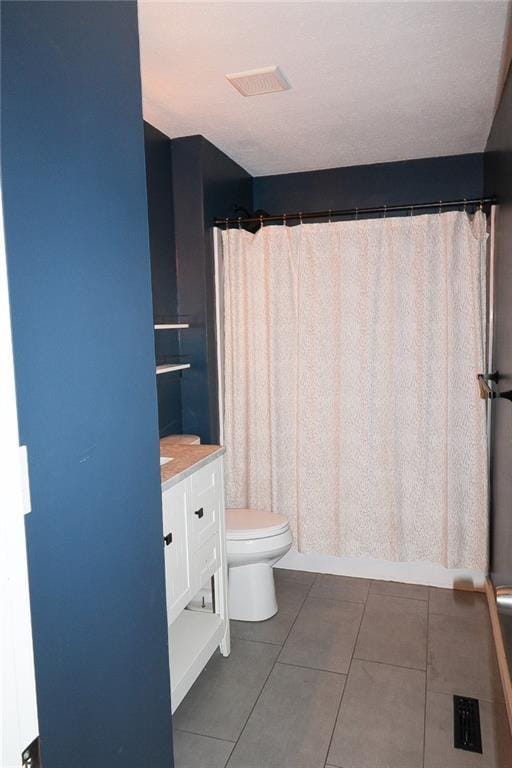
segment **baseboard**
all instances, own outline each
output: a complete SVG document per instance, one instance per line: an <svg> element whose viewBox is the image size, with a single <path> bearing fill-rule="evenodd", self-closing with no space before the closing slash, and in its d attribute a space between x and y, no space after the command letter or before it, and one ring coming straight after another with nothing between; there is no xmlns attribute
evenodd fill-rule
<svg viewBox="0 0 512 768"><path fill-rule="evenodd" d="M462 569L448 569L436 564L425 562L406 563L364 558L337 557L333 556L313 554L306 554L290 551L278 562L277 567L294 570L299 570L374 579L448 588L470 589L484 591L486 582L486 573Z"/></svg>
<svg viewBox="0 0 512 768"><path fill-rule="evenodd" d="M498 663L507 711L510 729L512 733L512 682L505 649L496 603L494 589L491 581L487 577L485 587L488 603L490 617L493 633Z"/></svg>

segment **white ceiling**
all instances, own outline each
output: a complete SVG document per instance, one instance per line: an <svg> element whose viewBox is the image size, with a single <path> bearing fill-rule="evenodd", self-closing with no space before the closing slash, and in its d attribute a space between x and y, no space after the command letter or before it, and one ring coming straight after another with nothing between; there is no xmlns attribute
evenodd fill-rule
<svg viewBox="0 0 512 768"><path fill-rule="evenodd" d="M492 120L505 45L508 3L495 0L484 2L288 2L233 3L159 2L139 1L139 15L144 118L172 138L200 133L257 177L261 175L483 151ZM278 64L291 86L290 91L244 98L227 81L224 74Z"/></svg>

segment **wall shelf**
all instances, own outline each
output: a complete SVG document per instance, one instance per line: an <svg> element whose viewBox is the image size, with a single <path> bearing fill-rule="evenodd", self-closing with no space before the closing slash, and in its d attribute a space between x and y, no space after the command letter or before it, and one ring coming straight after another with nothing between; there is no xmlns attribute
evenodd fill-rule
<svg viewBox="0 0 512 768"><path fill-rule="evenodd" d="M162 364L156 366L156 374L158 375L169 372L185 370L191 368L190 363L177 363L175 364Z"/></svg>
<svg viewBox="0 0 512 768"><path fill-rule="evenodd" d="M165 323L161 324L154 324L154 330L162 330L181 329L185 329L191 326L187 323Z"/></svg>

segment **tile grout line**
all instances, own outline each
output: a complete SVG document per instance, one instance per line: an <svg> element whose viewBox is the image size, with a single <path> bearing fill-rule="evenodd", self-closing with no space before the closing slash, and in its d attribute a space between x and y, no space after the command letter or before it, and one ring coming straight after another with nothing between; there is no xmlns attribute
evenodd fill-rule
<svg viewBox="0 0 512 768"><path fill-rule="evenodd" d="M232 740L219 737L211 735L208 735L194 731L182 728L178 728L173 725L173 731L185 733L203 738L216 740L224 743L233 745L234 746L236 742L232 741Z"/></svg>
<svg viewBox="0 0 512 768"><path fill-rule="evenodd" d="M357 656L353 655L353 659L360 661L367 662L371 664L377 664L405 670L416 671L423 673L426 673L426 668L422 668L402 665L390 662L371 659Z"/></svg>
<svg viewBox="0 0 512 768"><path fill-rule="evenodd" d="M367 603L370 592L370 584L369 586L363 609L351 656L349 665L346 674L345 682L339 704L337 710L326 754L324 768L327 768L328 764L329 755L336 727L338 721L343 700L346 692L348 680L354 658L355 651L360 633L366 610Z"/></svg>
<svg viewBox="0 0 512 768"><path fill-rule="evenodd" d="M296 622L304 604L314 584L316 583L318 577L318 573L305 594L297 612L296 616L288 632L285 637L281 646L281 650L278 654L268 674L265 679L256 699L244 723L227 761L225 768L229 768L229 763L236 747L260 698L267 683L277 663L281 652Z"/></svg>

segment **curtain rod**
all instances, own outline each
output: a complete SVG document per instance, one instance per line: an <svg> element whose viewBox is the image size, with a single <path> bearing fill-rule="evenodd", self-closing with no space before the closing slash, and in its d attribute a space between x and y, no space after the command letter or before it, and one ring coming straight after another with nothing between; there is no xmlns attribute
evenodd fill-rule
<svg viewBox="0 0 512 768"><path fill-rule="evenodd" d="M368 214L379 213L385 216L389 213L401 211L413 213L415 211L429 209L438 209L439 213L443 209L455 207L463 207L475 205L493 204L495 200L494 196L450 201L443 201L415 204L405 204L375 207L328 210L309 212L284 213L279 215L265 215L253 217L222 218L218 217L214 219L214 226L222 226L263 223L268 222L280 222L285 223L290 220L297 220L301 222L306 219L328 218L351 215L355 216Z"/></svg>

